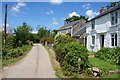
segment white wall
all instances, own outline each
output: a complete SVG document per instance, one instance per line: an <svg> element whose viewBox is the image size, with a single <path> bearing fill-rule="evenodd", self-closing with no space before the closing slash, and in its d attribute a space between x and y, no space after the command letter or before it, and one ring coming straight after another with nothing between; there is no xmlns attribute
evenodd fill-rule
<svg viewBox="0 0 120 80"><path fill-rule="evenodd" d="M104 34L104 47L108 47L112 48L111 43L111 33L117 33L118 37L117 36L118 41L118 43L117 41L119 48L120 46L120 29L119 31L118 26L120 27L120 9L119 11L119 15L117 16L119 16L118 20L118 24L119 25L113 26L111 26L111 17L110 13L101 17L100 17L96 19L95 20L95 28L93 31L91 27L91 22L86 23L86 27L87 39L87 49L90 51L95 51L95 52L99 50L100 50L100 35ZM95 37L95 43L94 47L91 47L92 42L92 38L93 34Z"/></svg>

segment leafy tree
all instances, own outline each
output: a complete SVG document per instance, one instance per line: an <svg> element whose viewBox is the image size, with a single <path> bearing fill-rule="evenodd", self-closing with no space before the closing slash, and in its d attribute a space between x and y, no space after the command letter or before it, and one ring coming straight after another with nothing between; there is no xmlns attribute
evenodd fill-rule
<svg viewBox="0 0 120 80"><path fill-rule="evenodd" d="M58 32L59 31L55 29L55 30L52 31L52 36L55 37Z"/></svg>
<svg viewBox="0 0 120 80"><path fill-rule="evenodd" d="M15 29L14 30L15 34L14 32L15 36L16 47L17 46L21 46L22 44L26 44L26 41L30 39L30 34L32 30L32 28L25 23L23 23L22 26L20 26Z"/></svg>
<svg viewBox="0 0 120 80"><path fill-rule="evenodd" d="M30 36L30 41L33 41L35 43L39 43L39 38L37 34L35 34L31 33Z"/></svg>
<svg viewBox="0 0 120 80"><path fill-rule="evenodd" d="M45 37L49 37L50 35L50 30L46 30L43 26L42 28L39 28L37 35L41 38Z"/></svg>
<svg viewBox="0 0 120 80"><path fill-rule="evenodd" d="M86 20L87 22L88 18L86 17L81 15L79 16L73 16L65 19L65 22L71 22L76 21L82 19Z"/></svg>

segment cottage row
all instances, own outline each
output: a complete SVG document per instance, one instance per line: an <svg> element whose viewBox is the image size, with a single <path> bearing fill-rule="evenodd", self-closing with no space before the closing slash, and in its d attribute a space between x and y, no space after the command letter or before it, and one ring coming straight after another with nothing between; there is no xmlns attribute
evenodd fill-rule
<svg viewBox="0 0 120 80"><path fill-rule="evenodd" d="M99 50L104 47L112 48L119 47L120 47L120 4L117 5L107 10L103 8L100 10L100 14L92 19L87 21L86 21L82 19L80 19L80 20L69 23L65 23L63 27L60 28L57 34L57 35L66 34L70 33L72 37L76 39L82 44L87 47L88 50L91 51L95 51L95 52Z"/></svg>

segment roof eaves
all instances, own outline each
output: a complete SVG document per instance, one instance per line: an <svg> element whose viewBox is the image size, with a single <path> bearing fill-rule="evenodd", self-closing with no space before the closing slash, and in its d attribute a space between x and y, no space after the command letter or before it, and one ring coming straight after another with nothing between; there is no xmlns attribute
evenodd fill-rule
<svg viewBox="0 0 120 80"><path fill-rule="evenodd" d="M98 18L107 14L116 10L120 9L120 4L117 5L117 6L110 9L109 10L102 13L88 21L86 22L89 22Z"/></svg>

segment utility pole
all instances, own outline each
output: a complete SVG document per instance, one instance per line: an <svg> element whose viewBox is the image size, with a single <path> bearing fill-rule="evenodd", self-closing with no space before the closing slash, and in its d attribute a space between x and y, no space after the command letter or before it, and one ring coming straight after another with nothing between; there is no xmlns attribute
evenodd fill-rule
<svg viewBox="0 0 120 80"><path fill-rule="evenodd" d="M5 6L5 11L4 24L4 48L6 48L6 32L7 20L7 3Z"/></svg>

